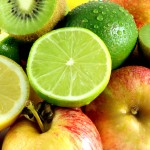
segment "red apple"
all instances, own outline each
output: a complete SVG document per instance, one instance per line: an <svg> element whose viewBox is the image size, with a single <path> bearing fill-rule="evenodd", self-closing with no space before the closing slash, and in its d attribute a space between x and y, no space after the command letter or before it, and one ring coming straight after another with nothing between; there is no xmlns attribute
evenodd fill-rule
<svg viewBox="0 0 150 150"><path fill-rule="evenodd" d="M96 126L101 136L103 147L104 150L150 150L150 69L145 67L139 66L126 66L113 71L108 85L104 91L91 103L85 107L85 113L89 116Z"/></svg>
<svg viewBox="0 0 150 150"><path fill-rule="evenodd" d="M34 123L24 118L19 120L11 127L9 131L6 135L3 143L2 150L102 150L100 135L92 121L80 110L82 109L60 108L56 108L54 112L54 116L50 126L50 128L47 132L41 133L37 125L37 124Z"/></svg>
<svg viewBox="0 0 150 150"><path fill-rule="evenodd" d="M109 1L117 3L119 4L129 11L133 16L138 28L140 28L145 24L150 23L150 0L111 0Z"/></svg>

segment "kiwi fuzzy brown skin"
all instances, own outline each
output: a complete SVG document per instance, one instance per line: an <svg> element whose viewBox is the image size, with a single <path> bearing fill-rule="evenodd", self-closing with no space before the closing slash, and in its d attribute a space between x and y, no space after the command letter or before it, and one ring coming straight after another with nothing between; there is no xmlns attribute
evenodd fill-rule
<svg viewBox="0 0 150 150"><path fill-rule="evenodd" d="M23 35L16 35L9 33L7 33L11 35L9 36L11 36L22 41L25 41L30 42L34 41L39 38L39 37L52 30L60 20L62 20L66 14L67 9L67 5L65 0L57 0L57 2L55 6L56 6L55 8L55 12L54 10L53 14L47 24L46 24L40 29L34 33Z"/></svg>

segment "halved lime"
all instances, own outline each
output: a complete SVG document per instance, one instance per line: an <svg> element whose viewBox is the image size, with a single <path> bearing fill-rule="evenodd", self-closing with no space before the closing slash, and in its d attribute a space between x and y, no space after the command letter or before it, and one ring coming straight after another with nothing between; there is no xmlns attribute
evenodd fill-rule
<svg viewBox="0 0 150 150"><path fill-rule="evenodd" d="M67 27L54 30L39 38L33 45L29 54L27 65L27 72L31 85L36 92L44 99L50 103L58 106L71 107L79 107L88 104L98 96L105 88L108 83L110 77L111 71L111 58L108 50L105 44L96 34L91 31L87 29L74 27Z"/></svg>
<svg viewBox="0 0 150 150"><path fill-rule="evenodd" d="M143 55L148 62L150 62L150 23L148 24L147 24L140 28L139 33L139 44L140 50L141 50Z"/></svg>

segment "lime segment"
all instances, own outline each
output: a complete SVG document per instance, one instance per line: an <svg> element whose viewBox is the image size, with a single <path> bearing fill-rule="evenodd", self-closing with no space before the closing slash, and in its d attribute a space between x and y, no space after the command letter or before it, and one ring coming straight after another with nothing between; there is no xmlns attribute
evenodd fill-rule
<svg viewBox="0 0 150 150"><path fill-rule="evenodd" d="M95 34L88 29L72 27L68 27L55 30L43 36L36 41L33 45L29 54L27 65L27 73L32 87L42 98L51 103L59 106L72 107L76 107L85 105L89 103L93 100L103 91L107 84L109 80L111 72L111 58L107 48L103 41Z"/></svg>

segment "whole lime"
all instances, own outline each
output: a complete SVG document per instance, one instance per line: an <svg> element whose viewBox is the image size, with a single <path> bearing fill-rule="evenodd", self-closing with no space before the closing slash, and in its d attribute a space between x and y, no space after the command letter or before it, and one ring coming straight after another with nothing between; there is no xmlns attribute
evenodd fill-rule
<svg viewBox="0 0 150 150"><path fill-rule="evenodd" d="M126 10L122 7L117 4L110 2L90 1L92 2L85 3L77 7L69 12L64 19L62 23L63 28L64 27L81 27L89 29L98 35L104 42L108 48L111 56L112 62L112 69L115 69L119 67L127 58L130 54L134 48L136 44L138 35L138 31L134 20L132 15Z"/></svg>
<svg viewBox="0 0 150 150"><path fill-rule="evenodd" d="M18 63L20 63L19 48L19 44L18 40L17 40L12 37L8 36L1 41L0 42L0 55L3 55L17 62Z"/></svg>

